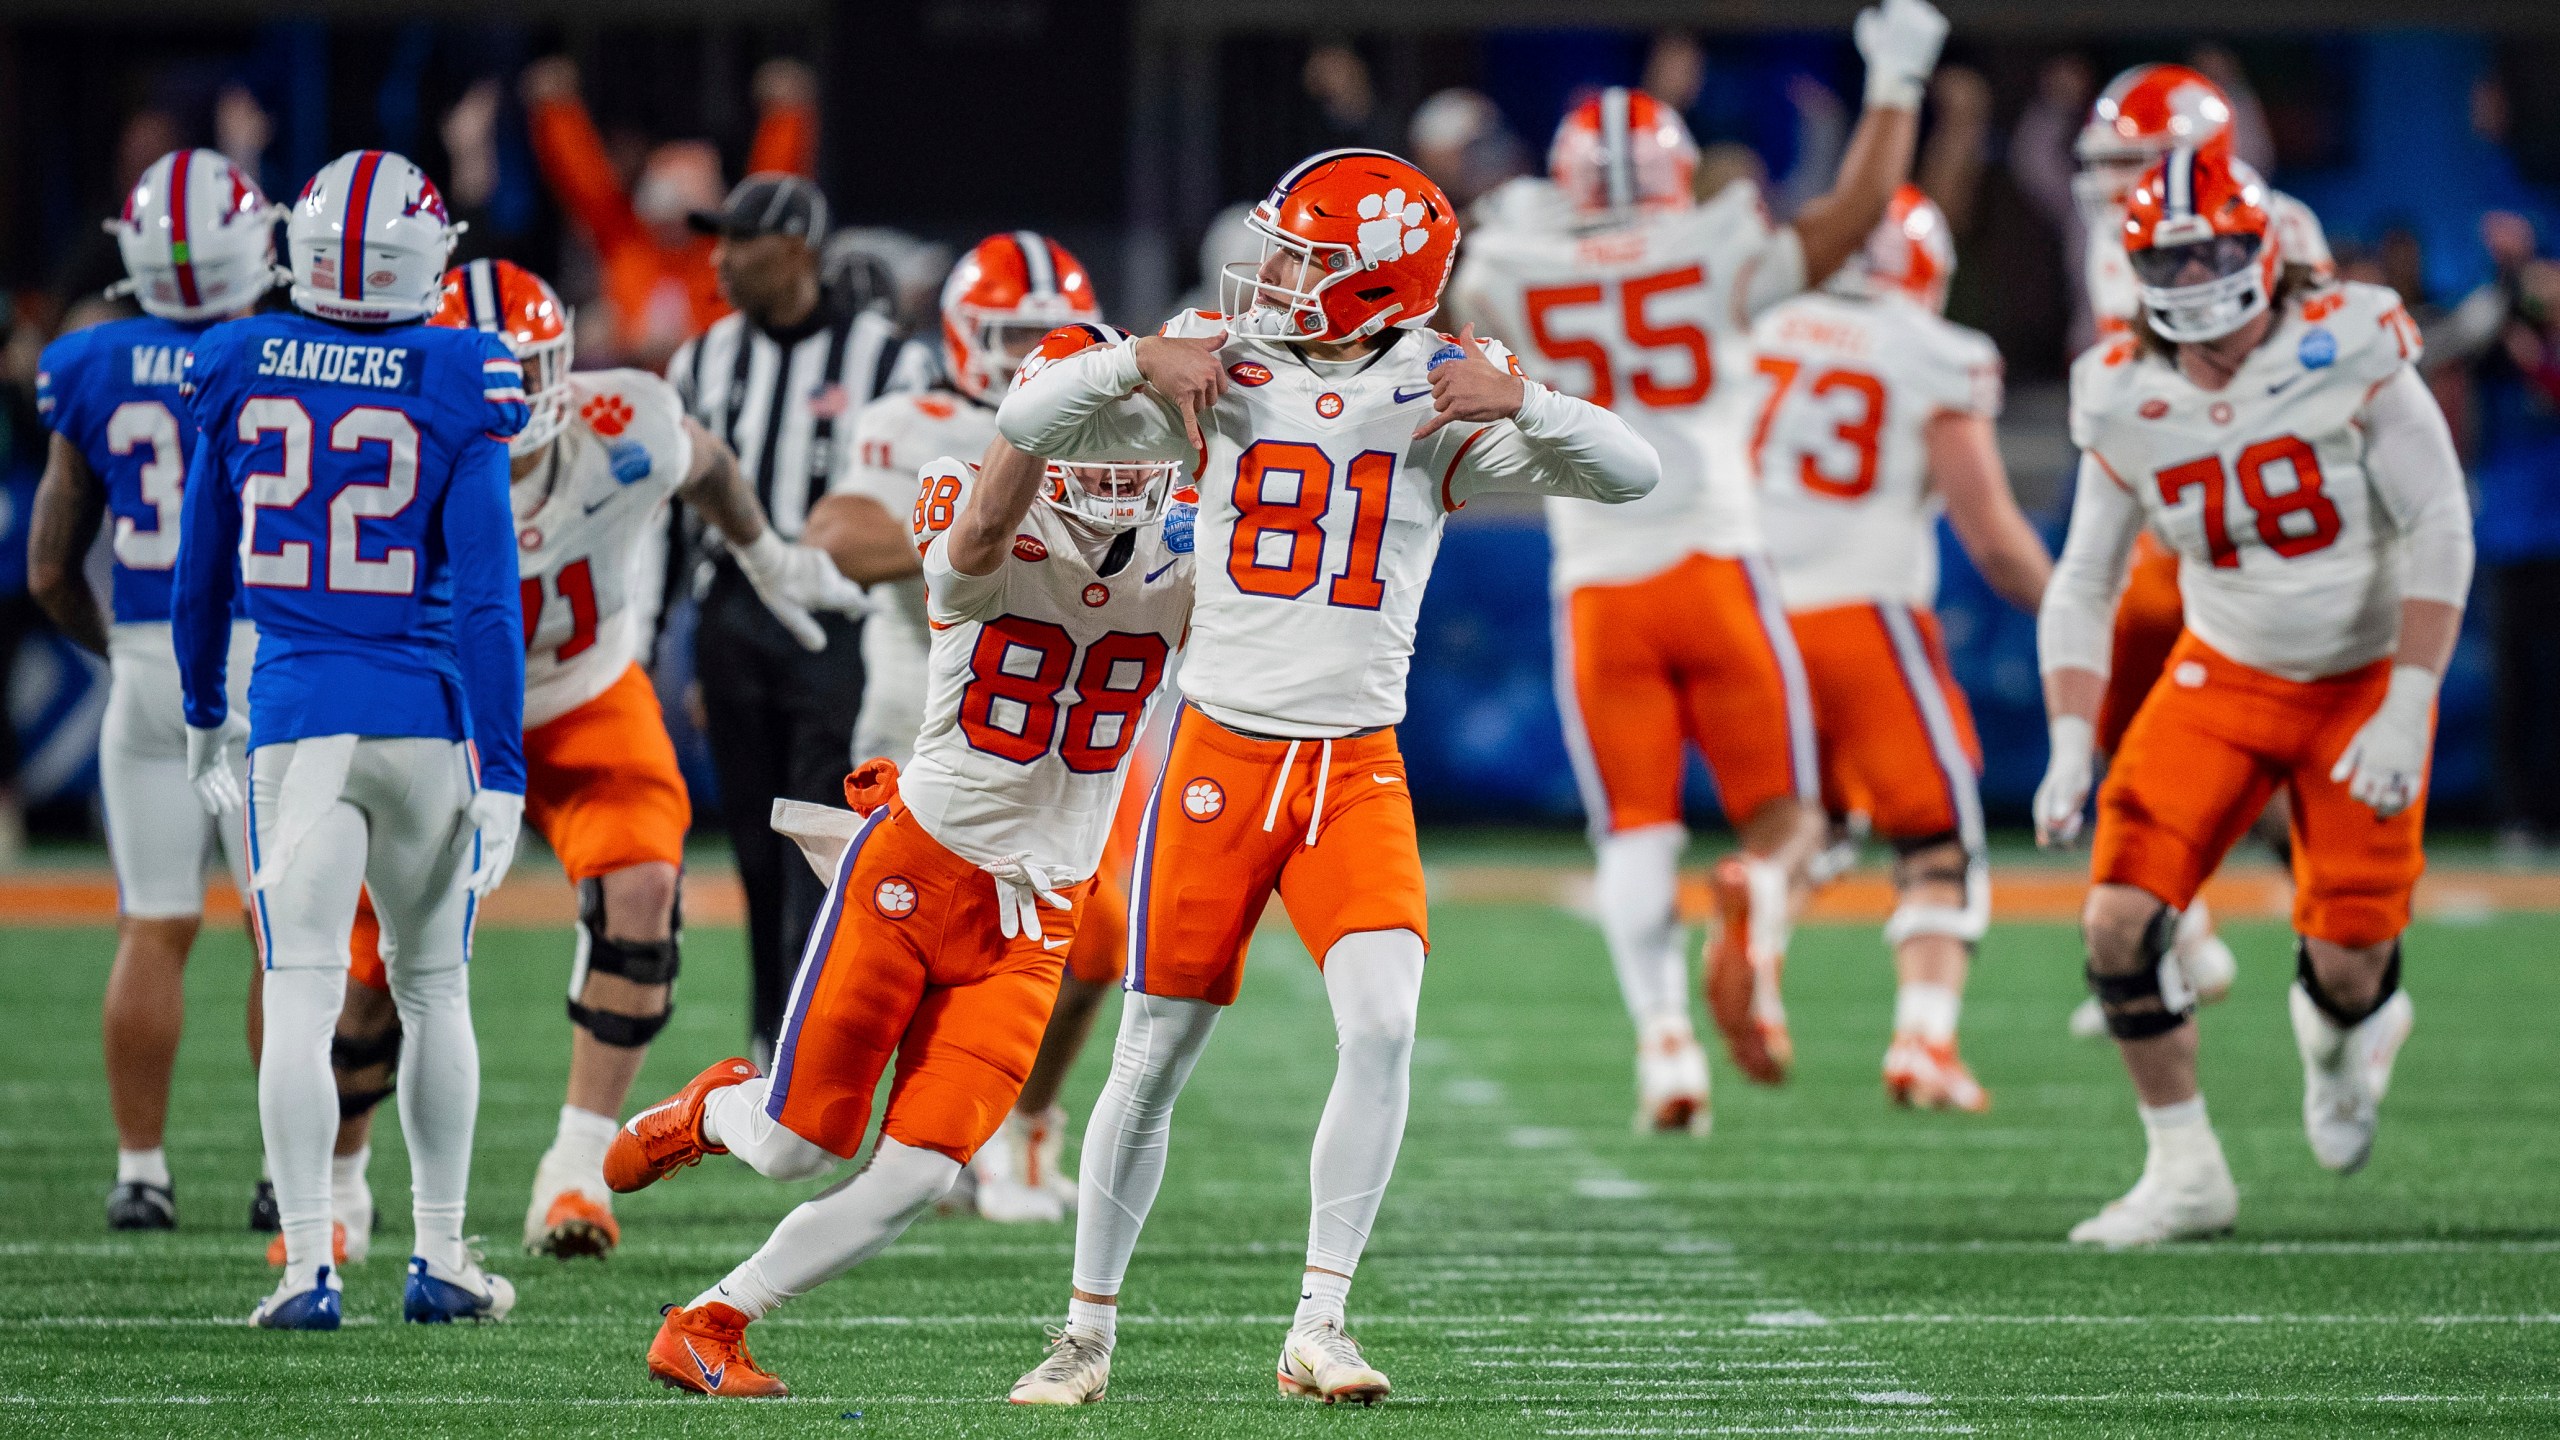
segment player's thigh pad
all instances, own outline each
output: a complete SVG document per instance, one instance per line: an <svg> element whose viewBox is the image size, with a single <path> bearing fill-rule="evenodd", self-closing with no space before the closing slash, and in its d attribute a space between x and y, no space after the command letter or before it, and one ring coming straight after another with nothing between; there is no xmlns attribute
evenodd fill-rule
<svg viewBox="0 0 2560 1440"><path fill-rule="evenodd" d="M1791 796L1811 803L1819 798L1819 768L1813 699L1804 666L1780 600L1774 570L1760 556L1723 557L1694 555L1673 573L1684 577L1676 654L1683 731L1705 758L1727 816L1738 823L1770 803Z"/></svg>
<svg viewBox="0 0 2560 1440"><path fill-rule="evenodd" d="M1592 831L1601 835L1680 821L1682 814L1683 719L1677 677L1665 648L1669 632L1682 622L1680 570L1630 583L1579 587L1556 599L1555 681L1568 752Z"/></svg>
<svg viewBox="0 0 2560 1440"><path fill-rule="evenodd" d="M643 863L683 864L683 840L692 820L688 794L657 699L644 674L635 665L596 698L525 733L528 776L527 819L557 854L574 884Z"/></svg>
<svg viewBox="0 0 2560 1440"><path fill-rule="evenodd" d="M1277 882L1282 901L1302 942L1319 964L1343 935L1407 929L1428 944L1427 900L1409 789L1393 731L1335 742L1331 776L1314 838L1287 856Z"/></svg>
<svg viewBox="0 0 2560 1440"><path fill-rule="evenodd" d="M2121 741L2098 796L2091 874L2097 883L2133 885L2183 910L2267 801L2299 718L2280 687L2285 684L2216 655L2190 637L2173 653L2169 674L2142 707Z"/></svg>
<svg viewBox="0 0 2560 1440"><path fill-rule="evenodd" d="M1246 949L1282 867L1305 840L1313 778L1322 743L1268 741L1238 735L1186 704L1176 715L1167 761L1139 832L1131 883L1127 988L1158 996L1232 1003L1240 985Z"/></svg>

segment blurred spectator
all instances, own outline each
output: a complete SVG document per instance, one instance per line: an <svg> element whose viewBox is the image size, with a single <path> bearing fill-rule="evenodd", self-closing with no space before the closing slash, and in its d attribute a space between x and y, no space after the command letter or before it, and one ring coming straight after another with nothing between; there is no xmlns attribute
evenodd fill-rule
<svg viewBox="0 0 2560 1440"><path fill-rule="evenodd" d="M1958 65L1941 65L1930 84L1930 131L1917 161L1915 180L1944 214L1952 234L1961 239L1972 232L1983 175L1989 159L1993 99L1989 82L1977 71Z"/></svg>
<svg viewBox="0 0 2560 1440"><path fill-rule="evenodd" d="M1710 199L1736 181L1747 181L1765 194L1771 184L1766 165L1755 150L1741 142L1727 141L1708 145L1702 151L1693 183L1693 194L1702 202Z"/></svg>
<svg viewBox="0 0 2560 1440"><path fill-rule="evenodd" d="M1768 193L1770 208L1782 218L1791 218L1804 204L1828 192L1837 173L1854 117L1851 108L1827 85L1801 71L1787 78L1786 95L1796 114L1795 159L1788 172L1777 180Z"/></svg>
<svg viewBox="0 0 2560 1440"><path fill-rule="evenodd" d="M1200 276L1198 282L1179 302L1179 308L1213 311L1223 310L1220 278L1229 264L1257 264L1262 252L1262 238L1246 226L1255 203L1240 201L1221 210L1211 221L1200 242L1198 258Z"/></svg>
<svg viewBox="0 0 2560 1440"><path fill-rule="evenodd" d="M1704 89L1708 57L1694 36L1684 31L1664 31L1657 34L1650 49L1643 74L1642 88L1661 102L1684 114L1696 105Z"/></svg>
<svg viewBox="0 0 2560 1440"><path fill-rule="evenodd" d="M251 177L261 174L264 153L273 137L273 120L248 87L237 82L225 85L216 97L214 114L215 148Z"/></svg>
<svg viewBox="0 0 2560 1440"><path fill-rule="evenodd" d="M2481 227L2497 275L2456 306L2443 329L2452 353L2469 361L2478 427L2475 473L2480 501L2475 525L2482 581L2490 603L2494 650L2502 838L2520 846L2546 842L2560 832L2560 655L2560 469L2560 265L2538 255L2534 227L2521 216L2492 213Z"/></svg>
<svg viewBox="0 0 2560 1440"><path fill-rule="evenodd" d="M2185 63L2221 88L2233 109L2230 131L2235 155L2267 177L2275 174L2277 153L2264 109L2236 56L2223 46L2207 43L2192 50Z"/></svg>
<svg viewBox="0 0 2560 1440"><path fill-rule="evenodd" d="M1461 213L1500 183L1530 172L1529 156L1520 140L1509 130L1494 102L1477 90L1455 86L1432 95L1416 110L1409 127L1410 153L1415 162L1440 184Z"/></svg>
<svg viewBox="0 0 2560 1440"><path fill-rule="evenodd" d="M1348 43L1334 42L1317 45L1309 54L1302 70L1302 85L1308 97L1316 102L1320 148L1353 147L1391 149L1392 130L1378 114L1370 72L1367 64Z"/></svg>
<svg viewBox="0 0 2560 1440"><path fill-rule="evenodd" d="M2087 261L2085 224L2075 202L2071 181L2077 167L2073 146L2097 92L2097 81L2085 57L2067 53L2048 62L2039 75L2036 93L2022 112L2011 137L2007 162L2015 188L2059 238L2071 318L2066 333L2067 353L2077 355L2096 336L2084 279Z"/></svg>
<svg viewBox="0 0 2560 1440"><path fill-rule="evenodd" d="M85 217L75 229L73 241L52 272L46 288L46 303L35 317L35 344L39 348L69 309L86 301L98 301L102 291L125 277L121 256L114 241L95 223ZM187 143L181 124L170 112L151 106L129 117L120 133L111 185L97 195L96 216L114 212L146 168L162 155ZM129 301L112 301L106 318L140 313Z"/></svg>
<svg viewBox="0 0 2560 1440"><path fill-rule="evenodd" d="M537 161L559 202L595 246L601 268L602 336L610 350L595 359L660 370L678 346L727 312L710 259L714 241L686 227L689 212L717 209L724 191L717 152L706 140L664 142L649 152L635 189L628 191L581 98L577 65L566 57L551 57L528 66L521 81L529 131ZM747 165L750 170L814 174L817 117L815 77L797 62L773 61L758 71L754 87L761 118Z"/></svg>

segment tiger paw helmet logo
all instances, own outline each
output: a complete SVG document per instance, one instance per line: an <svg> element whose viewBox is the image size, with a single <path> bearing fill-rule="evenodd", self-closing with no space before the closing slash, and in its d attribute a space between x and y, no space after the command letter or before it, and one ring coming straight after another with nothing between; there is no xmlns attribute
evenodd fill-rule
<svg viewBox="0 0 2560 1440"><path fill-rule="evenodd" d="M915 910L918 899L916 889L904 877L892 876L881 881L874 891L874 904L879 913L886 918L896 920L905 918Z"/></svg>
<svg viewBox="0 0 2560 1440"><path fill-rule="evenodd" d="M1383 193L1363 196L1357 208L1363 222L1357 229L1357 245L1360 261L1372 266L1397 260L1407 254L1419 252L1429 241L1429 231L1420 227L1427 210L1419 200L1408 201L1402 188L1392 188Z"/></svg>
<svg viewBox="0 0 2560 1440"><path fill-rule="evenodd" d="M597 434L609 438L620 435L636 415L633 407L619 394L600 394L590 399L580 410L580 415Z"/></svg>
<svg viewBox="0 0 2560 1440"><path fill-rule="evenodd" d="M1194 821L1204 822L1214 819L1223 811L1226 801L1222 788L1212 779L1200 777L1189 782L1182 791L1182 803L1186 815Z"/></svg>

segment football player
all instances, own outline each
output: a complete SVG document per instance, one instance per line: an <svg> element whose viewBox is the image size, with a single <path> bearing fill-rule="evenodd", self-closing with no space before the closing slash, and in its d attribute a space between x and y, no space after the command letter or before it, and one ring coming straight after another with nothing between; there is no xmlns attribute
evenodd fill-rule
<svg viewBox="0 0 2560 1440"><path fill-rule="evenodd" d="M671 496L696 508L721 535L759 596L802 646L822 650L827 640L811 611L864 612L866 597L820 550L786 542L771 527L729 448L685 414L672 388L655 374L625 369L573 373L570 314L544 279L505 260L476 260L447 274L434 325L499 334L522 365L530 420L507 444L528 667L524 715L528 819L558 857L579 898L579 928L566 1005L573 1030L568 1085L556 1136L538 1166L522 1235L527 1250L559 1257L608 1254L620 1240L602 1164L631 1083L669 1017L680 958L679 882L691 808L649 676L640 665L635 562ZM343 1111L360 1117L387 1094L387 1062L400 1044L396 1018L384 1004L350 1005L334 1040ZM372 1206L361 1186L365 1133L359 1124L339 1136L341 1190L335 1202L350 1259L359 1259ZM369 991L385 991L386 966L359 924L353 978Z"/></svg>
<svg viewBox="0 0 2560 1440"><path fill-rule="evenodd" d="M1650 491L1660 470L1652 448L1611 412L1523 379L1505 350L1431 330L1459 233L1441 188L1408 162L1372 149L1320 153L1287 171L1252 215L1263 255L1224 274L1227 314L1183 312L1158 337L1089 349L1024 375L999 410L999 428L1016 446L1056 458L1135 456L1180 461L1198 478L1202 573L1168 758L1142 824L1132 889L1127 994L1113 1066L1084 1138L1070 1321L1048 1356L1012 1392L1021 1403L1086 1403L1104 1393L1124 1272L1164 1169L1170 1110L1221 1009L1236 998L1251 932L1275 888L1324 977L1339 1040L1337 1077L1315 1140L1306 1282L1278 1367L1284 1393L1374 1402L1389 1386L1343 1329L1347 1292L1394 1164L1409 1100L1409 1067L1427 938L1423 876L1397 738L1418 610L1446 516L1480 493L1508 489L1625 502Z"/></svg>
<svg viewBox="0 0 2560 1440"><path fill-rule="evenodd" d="M408 1040L400 1107L413 1177L415 1240L402 1306L409 1321L504 1318L513 1287L484 1271L462 1235L480 1073L466 978L473 908L505 875L523 813L523 659L504 441L527 421L521 367L497 336L428 327L456 231L434 184L404 156L372 149L341 155L306 184L287 221L293 313L233 320L197 337L189 390L197 441L190 463L170 610L186 709L190 779L213 809L236 809L243 799L230 752L247 743L251 901L265 972L259 1114L287 1252L283 1280L251 1315L264 1328L337 1329L342 1284L331 1259L330 1152L338 1111L329 1047L349 964L348 937L360 888L371 891L391 948L390 982ZM225 684L235 591L260 629L245 715L230 706Z"/></svg>
<svg viewBox="0 0 2560 1440"><path fill-rule="evenodd" d="M939 456L980 454L995 435L995 404L1019 364L1060 322L1098 320L1098 304L1089 273L1062 244L1035 231L989 235L970 250L946 278L940 299L940 384L923 392L886 395L858 412L853 430L857 461L849 485L815 505L803 538L830 551L847 574L889 591L864 632L866 683L854 741L854 760L882 757L906 764L924 716L929 635L919 553L910 529L920 466ZM1144 739L1132 754L1139 782L1129 786L1073 948L1048 1035L1016 1111L978 1152L950 1200L1002 1222L1056 1221L1073 1201L1074 1183L1062 1166L1066 1117L1056 1098L1108 989L1118 980L1125 943L1126 885L1139 804L1151 782L1157 749Z"/></svg>
<svg viewBox="0 0 2560 1440"><path fill-rule="evenodd" d="M1737 181L1702 205L1691 195L1698 150L1675 109L1640 91L1610 87L1567 114L1549 155L1557 215L1543 224L1517 199L1496 206L1515 222L1471 237L1458 305L1515 346L1530 376L1616 410L1662 453L1666 483L1642 504L1616 510L1566 498L1549 502L1558 698L1596 853L1595 907L1637 1035L1638 1127L1704 1134L1710 1121L1707 1067L1692 1027L1677 891L1684 749L1694 745L1706 759L1741 846L1712 872L1720 923L1705 960L1709 1008L1738 1067L1761 1084L1783 1081L1792 1053L1779 992L1792 895L1820 841L1818 760L1806 677L1766 558L1746 452L1752 383L1747 334L1753 315L1833 273L1863 246L1911 167L1921 97L1948 27L1926 0L1889 0L1859 16L1854 35L1867 64L1866 105L1833 189L1784 225L1772 223L1756 186Z"/></svg>
<svg viewBox="0 0 2560 1440"><path fill-rule="evenodd" d="M2131 1191L2071 1231L2073 1241L2117 1247L2216 1233L2233 1225L2238 1196L2197 1087L2193 989L2170 950L2178 915L2273 792L2290 795L2298 976L2288 999L2305 1073L2304 1123L2318 1163L2348 1173L2368 1157L2395 1053L2411 1029L2412 1003L2400 988L2400 939L2422 864L2421 829L2435 694L2456 639L2474 554L2464 482L2446 423L2415 369L2418 330L2388 289L2327 283L2284 256L2263 182L2223 146L2174 149L2130 195L2123 238L2143 296L2132 332L2082 356L2073 367L2071 427L2083 455L2069 536L2040 613L2039 640L2053 755L2033 803L2040 842L2066 844L2079 833L2110 658L2108 616L2136 535L2146 527L2178 553L2187 630L2119 745L2098 798L2091 892L2084 914L2090 985L2131 1074L2148 1140L2148 1161Z"/></svg>
<svg viewBox="0 0 2560 1440"><path fill-rule="evenodd" d="M925 560L933 635L928 710L909 768L870 760L846 782L857 813L777 814L776 827L819 847L834 880L795 984L773 1075L760 1078L743 1059L715 1063L667 1101L635 1116L613 1142L607 1172L616 1190L637 1190L708 1154L729 1153L776 1180L813 1178L861 1149L878 1085L894 1054L896 1070L876 1147L861 1173L790 1212L761 1249L684 1307L670 1306L647 1359L651 1374L670 1386L725 1397L788 1393L746 1350L747 1325L883 1248L946 1192L1011 1109L1040 1042L1136 740L1188 622L1193 588L1188 526L1165 523L1175 463L1049 465L998 440L980 467L946 459L925 467L914 526ZM1043 356L1067 356L1097 340L1081 325L1044 342Z"/></svg>
<svg viewBox="0 0 2560 1440"><path fill-rule="evenodd" d="M1978 568L2002 597L2033 614L2051 570L2050 556L2011 495L1993 427L2001 397L2001 359L1989 338L1941 318L1956 257L1944 214L1915 187L1904 185L1865 248L1818 291L1784 301L1762 314L1751 334L1764 391L1752 435L1768 542L1813 697L1825 808L1838 835L1857 814L1895 848L1898 903L1884 930L1900 981L1883 1079L1890 1098L1903 1105L1983 1111L1990 1098L1959 1057L1955 1035L1966 969L1989 920L1990 898L1978 780L1981 754L1967 702L1951 673L1933 606L1938 578L1937 518L1945 514Z"/></svg>
<svg viewBox="0 0 2560 1440"><path fill-rule="evenodd" d="M2143 172L2176 146L2231 145L2234 109L2219 87L2201 72L2177 64L2145 64L2121 72L2098 97L2074 147L2081 167L2072 184L2085 235L2084 282L2093 323L2101 341L2125 333L2141 306L2140 289L2122 239L2126 197ZM2175 554L2147 532L2137 540L2126 586L2115 612L2109 685L2098 715L2098 751L2112 755L2183 631ZM2214 929L2208 908L2200 896L2182 912L2174 949L2201 1004L2218 1002L2228 994L2236 974L2236 958ZM2322 226L2311 209L2286 194L2267 190L2269 222L2288 261L2325 277L2334 269ZM2107 1032L2095 999L2083 1002L2071 1018L2072 1033L2091 1040ZM2268 838L2282 851L2281 795L2268 813L2277 823Z"/></svg>
<svg viewBox="0 0 2560 1440"><path fill-rule="evenodd" d="M205 867L217 841L243 894L248 885L242 833L205 815L186 783L186 744L169 606L191 434L179 388L197 338L216 321L247 314L275 283L274 227L281 213L247 175L214 150L179 150L158 158L143 172L108 231L116 238L141 315L67 334L44 349L37 376L38 411L53 432L31 519L30 589L64 634L108 660L110 681L98 757L107 836L118 887L118 945L103 1004L108 1092L118 1131L117 1180L106 1201L110 1229L168 1229L176 1226L174 1189L162 1142L184 1011L183 969L201 923ZM84 562L100 522L112 514L111 625L87 580ZM236 615L230 629L230 707L243 706L255 628Z"/></svg>

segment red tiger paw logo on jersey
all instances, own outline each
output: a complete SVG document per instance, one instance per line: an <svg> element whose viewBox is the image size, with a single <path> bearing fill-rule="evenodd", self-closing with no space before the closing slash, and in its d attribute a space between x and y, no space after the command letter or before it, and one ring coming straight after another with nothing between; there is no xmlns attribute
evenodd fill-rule
<svg viewBox="0 0 2560 1440"><path fill-rule="evenodd" d="M918 901L917 893L911 882L902 877L892 876L880 882L875 890L873 899L876 910L886 919L903 920L915 911Z"/></svg>
<svg viewBox="0 0 2560 1440"><path fill-rule="evenodd" d="M635 417L635 409L619 394L599 394L588 401L580 410L581 418L600 436L611 438L619 436Z"/></svg>
<svg viewBox="0 0 2560 1440"><path fill-rule="evenodd" d="M1319 395L1314 403L1314 408L1320 417L1328 420L1337 418L1344 412L1344 399L1337 393L1328 391Z"/></svg>
<svg viewBox="0 0 2560 1440"><path fill-rule="evenodd" d="M1206 822L1214 819L1222 812L1227 801L1222 789L1213 779L1201 777L1188 782L1182 792L1182 802L1185 814L1195 822Z"/></svg>
<svg viewBox="0 0 2560 1440"><path fill-rule="evenodd" d="M1097 582L1087 585L1082 592L1082 602L1089 608L1099 608L1107 604L1112 596L1108 586Z"/></svg>

